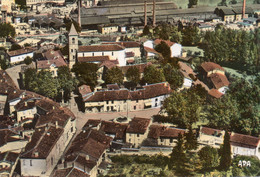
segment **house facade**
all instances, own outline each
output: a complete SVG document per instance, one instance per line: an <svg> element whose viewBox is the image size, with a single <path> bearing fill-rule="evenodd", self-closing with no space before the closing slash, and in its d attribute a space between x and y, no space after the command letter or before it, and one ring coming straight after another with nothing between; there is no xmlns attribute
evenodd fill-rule
<svg viewBox="0 0 260 177"><path fill-rule="evenodd" d="M207 145L211 146L215 148L220 148L220 145L223 144L225 131L223 130L219 130L206 127L200 127L200 129L198 139L199 147L207 146Z"/></svg>
<svg viewBox="0 0 260 177"><path fill-rule="evenodd" d="M20 49L12 51L7 52L8 57L9 55L9 60L11 64L13 64L23 62L26 57L30 57L33 58L34 51L33 49L29 49L25 48L26 49Z"/></svg>

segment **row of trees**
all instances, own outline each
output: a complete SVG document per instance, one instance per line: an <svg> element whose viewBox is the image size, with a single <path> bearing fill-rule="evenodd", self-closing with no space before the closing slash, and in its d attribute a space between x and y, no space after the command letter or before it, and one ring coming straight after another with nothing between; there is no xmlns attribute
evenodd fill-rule
<svg viewBox="0 0 260 177"><path fill-rule="evenodd" d="M258 29L249 32L242 30L237 30L227 29L222 26L218 26L215 31L207 31L204 36L203 44L203 48L205 52L205 58L209 59L214 62L222 64L230 64L234 66L234 63L240 70L244 66L256 68L250 72L256 72L260 65L260 55L259 51L260 39L260 30Z"/></svg>
<svg viewBox="0 0 260 177"><path fill-rule="evenodd" d="M152 30L150 26L145 26L144 30L143 31L143 35L145 35L153 39L159 38L165 40L171 40L172 42L176 42L181 44L184 45L189 46L198 45L200 42L202 37L200 31L199 33L199 28L195 25L191 25L191 24L184 28L181 22L177 22L179 23L176 25L169 24L167 23L163 23L158 25Z"/></svg>
<svg viewBox="0 0 260 177"><path fill-rule="evenodd" d="M47 97L60 101L61 98L59 98L61 93L64 92L62 96L65 101L69 99L71 91L74 90L78 83L78 81L74 78L72 76L70 72L68 67L64 66L59 68L58 69L58 74L57 78L53 78L51 72L42 70L38 73L36 69L28 68L24 73L24 79L23 81L25 89L32 91Z"/></svg>

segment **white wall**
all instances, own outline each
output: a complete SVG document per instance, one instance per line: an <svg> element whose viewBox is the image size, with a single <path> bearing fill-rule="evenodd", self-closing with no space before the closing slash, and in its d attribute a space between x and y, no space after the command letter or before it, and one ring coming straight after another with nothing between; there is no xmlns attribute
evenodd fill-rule
<svg viewBox="0 0 260 177"><path fill-rule="evenodd" d="M180 44L176 43L174 44L170 47L171 51L171 57L178 57L182 56L182 45Z"/></svg>
<svg viewBox="0 0 260 177"><path fill-rule="evenodd" d="M24 61L24 59L28 56L32 58L33 56L33 52L29 53L16 56L14 56L10 57L10 61L11 65L12 63L16 63Z"/></svg>
<svg viewBox="0 0 260 177"><path fill-rule="evenodd" d="M24 176L32 176L33 173L33 176L38 176L45 175L42 173L46 172L47 168L46 170L46 160L44 159L20 159L21 167L21 174ZM32 163L29 162L31 161Z"/></svg>
<svg viewBox="0 0 260 177"><path fill-rule="evenodd" d="M153 41L149 40L147 40L147 41L143 43L144 48L145 47L154 48L153 43Z"/></svg>
<svg viewBox="0 0 260 177"><path fill-rule="evenodd" d="M159 96L157 97L151 98L152 104L152 108L161 107L162 105L162 103L161 102L165 100L167 97L166 95L161 95L163 96Z"/></svg>
<svg viewBox="0 0 260 177"><path fill-rule="evenodd" d="M90 52L80 52L78 53L78 57L82 57L99 56L109 56L111 60L115 60L118 59L119 65L120 66L125 66L126 64L125 54L125 50L122 50L118 51L106 51Z"/></svg>
<svg viewBox="0 0 260 177"><path fill-rule="evenodd" d="M217 90L223 94L225 94L228 89L229 88L225 86L220 88Z"/></svg>
<svg viewBox="0 0 260 177"><path fill-rule="evenodd" d="M183 87L188 88L190 88L192 85L192 80L188 78L184 78Z"/></svg>

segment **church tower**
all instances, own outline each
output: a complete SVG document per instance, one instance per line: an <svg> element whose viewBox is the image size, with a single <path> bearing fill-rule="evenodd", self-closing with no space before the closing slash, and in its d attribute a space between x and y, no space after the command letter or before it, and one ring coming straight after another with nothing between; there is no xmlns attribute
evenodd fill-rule
<svg viewBox="0 0 260 177"><path fill-rule="evenodd" d="M76 61L78 49L78 34L73 23L72 23L70 31L68 35L69 37L69 67L71 70Z"/></svg>

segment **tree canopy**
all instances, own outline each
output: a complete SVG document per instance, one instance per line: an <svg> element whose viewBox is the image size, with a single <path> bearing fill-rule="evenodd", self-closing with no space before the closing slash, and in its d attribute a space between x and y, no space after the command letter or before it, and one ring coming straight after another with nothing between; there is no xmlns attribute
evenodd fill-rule
<svg viewBox="0 0 260 177"><path fill-rule="evenodd" d="M30 65L32 62L33 61L31 57L27 56L24 60L24 62L26 65Z"/></svg>
<svg viewBox="0 0 260 177"><path fill-rule="evenodd" d="M106 72L105 77L105 83L108 84L115 84L115 83L119 84L123 84L124 76L121 69L118 67L114 67L110 69Z"/></svg>
<svg viewBox="0 0 260 177"><path fill-rule="evenodd" d="M204 170L212 170L210 169L215 168L219 166L219 157L218 150L212 147L208 146L204 146L198 153L200 160L202 164Z"/></svg>
<svg viewBox="0 0 260 177"><path fill-rule="evenodd" d="M15 37L16 31L15 33L15 28L9 23L0 23L0 32L1 30L0 36L1 38L5 38L9 36L14 37Z"/></svg>
<svg viewBox="0 0 260 177"><path fill-rule="evenodd" d="M184 77L181 72L177 69L173 67L169 64L166 64L163 68L164 75L167 82L170 84L172 89L176 89L181 87L183 85Z"/></svg>
<svg viewBox="0 0 260 177"><path fill-rule="evenodd" d="M220 159L220 169L226 171L228 170L230 166L232 161L231 156L231 151L230 140L230 136L228 131L225 131L224 141L223 148L222 146L220 153L221 151L220 156L221 154Z"/></svg>
<svg viewBox="0 0 260 177"><path fill-rule="evenodd" d="M152 65L147 66L144 70L144 74L143 78L144 82L149 84L158 83L165 81L165 79L162 69L159 69Z"/></svg>
<svg viewBox="0 0 260 177"><path fill-rule="evenodd" d="M97 72L98 68L97 64L91 63L76 63L73 67L71 71L74 72L78 80L81 85L84 84L89 85L91 88L92 90L98 84L97 79Z"/></svg>
<svg viewBox="0 0 260 177"><path fill-rule="evenodd" d="M131 67L127 70L126 74L126 78L131 82L136 85L140 82L140 79L141 75L139 69L136 67Z"/></svg>

